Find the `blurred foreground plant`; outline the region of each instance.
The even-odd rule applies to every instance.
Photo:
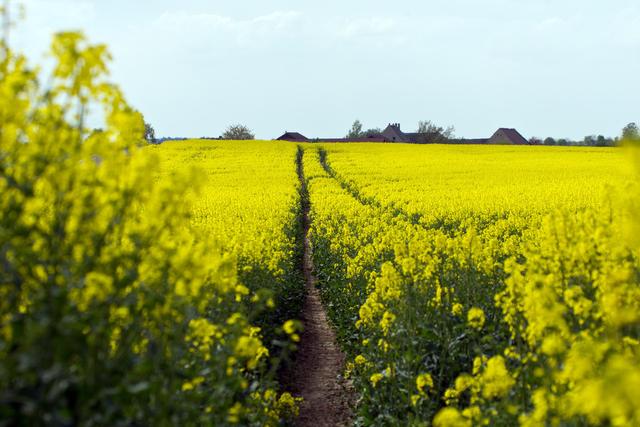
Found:
[[[197,175],[184,173],[157,182],[157,160],[154,154],[142,149],[145,128],[142,116],[128,105],[119,89],[106,79],[109,55],[105,46],[88,44],[81,33],[62,33],[54,36],[51,52],[55,61],[50,85],[43,87],[24,57],[11,51],[5,37],[0,44],[0,355],[0,425],[216,425],[234,423],[262,425],[279,423],[280,414],[295,415],[296,403],[287,393],[279,398],[264,372],[269,353],[262,342],[260,329],[249,324],[242,300],[237,297],[238,286],[235,260],[213,246],[195,240],[190,227],[190,204]],[[104,124],[100,131],[84,127],[90,108],[101,112]]]

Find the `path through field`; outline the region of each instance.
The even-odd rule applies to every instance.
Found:
[[[310,208],[304,175],[302,161],[303,152],[300,150],[298,157],[298,174],[301,182],[303,202],[304,254],[303,270],[307,294],[301,318],[304,327],[292,374],[292,390],[296,395],[304,398],[296,426],[343,426],[349,424],[351,416],[350,404],[353,399],[353,391],[351,386],[342,376],[345,357],[337,345],[335,335],[327,319],[316,284],[308,232],[310,224],[309,212]]]

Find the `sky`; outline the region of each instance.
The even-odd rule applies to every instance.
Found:
[[[499,127],[515,127],[526,137],[566,137],[578,139],[590,134],[619,135],[623,126],[640,118],[640,0],[325,0],[321,1],[251,0],[24,0],[26,14],[12,34],[12,44],[38,63],[47,63],[46,53],[53,33],[64,30],[83,30],[92,42],[107,44],[113,56],[112,79],[122,87],[130,103],[144,114],[159,136],[219,136],[229,124],[241,123],[250,127],[260,139],[272,139],[287,131],[298,131],[309,137],[343,137],[356,118],[367,128],[384,127],[391,122],[401,123],[403,131],[414,131],[419,120],[430,120],[442,126],[454,125],[456,136],[470,138],[488,137]]]

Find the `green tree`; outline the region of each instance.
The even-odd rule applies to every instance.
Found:
[[[633,122],[625,126],[622,131],[622,139],[625,140],[636,140],[640,139],[640,131],[637,124]]]
[[[155,131],[151,124],[145,121],[145,126],[144,137],[147,142],[151,144],[155,144],[156,142]]]
[[[247,126],[240,124],[235,124],[237,125],[232,125],[228,127],[222,135],[221,138],[225,140],[251,140],[255,139],[255,136],[252,132]]]
[[[381,136],[382,132],[383,131],[379,128],[371,128],[361,132],[360,138],[365,138],[376,137]]]
[[[452,126],[445,128],[437,125],[432,122],[427,120],[428,121],[420,121],[416,133],[419,133],[417,141],[419,143],[446,143],[450,139],[454,137],[455,128]]]
[[[597,137],[594,135],[589,135],[584,137],[582,144],[586,146],[596,146],[597,144]]]
[[[352,139],[359,138],[363,136],[363,131],[362,133],[363,126],[360,120],[356,119],[352,125],[351,129],[348,132],[346,136],[347,139]]]

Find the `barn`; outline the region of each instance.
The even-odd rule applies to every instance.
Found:
[[[330,142],[389,142],[412,143],[419,143],[422,139],[423,134],[417,133],[406,133],[401,130],[399,123],[390,123],[380,134],[368,135],[364,137],[354,138],[314,138],[313,141]],[[446,143],[457,144],[505,145],[530,145],[530,142],[523,137],[515,128],[500,128],[489,138],[467,139],[451,139]],[[312,140],[297,132],[286,132],[275,140],[281,141],[302,142],[307,142]]]
[[[285,133],[276,139],[277,140],[281,141],[302,142],[306,142],[310,140],[303,135],[297,132],[290,132],[286,131]]]
[[[524,138],[516,129],[510,128],[499,128],[488,141],[487,144],[502,145],[530,145],[529,141]]]

